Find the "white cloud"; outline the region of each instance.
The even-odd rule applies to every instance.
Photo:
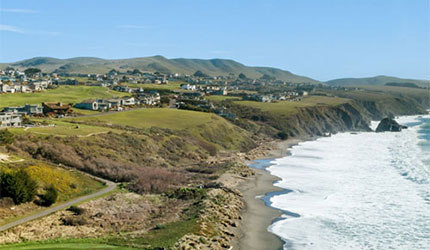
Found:
[[[124,29],[144,29],[148,28],[147,26],[135,25],[118,25],[117,28]]]
[[[61,34],[58,32],[53,31],[35,30],[25,30],[21,28],[14,26],[2,24],[0,24],[0,31],[12,32],[25,34],[32,35],[42,35],[57,36]]]
[[[23,33],[25,32],[21,29],[17,27],[9,25],[0,24],[0,31],[5,31],[19,33]]]
[[[38,11],[29,9],[14,9],[4,8],[0,8],[0,12],[17,13],[38,13]]]

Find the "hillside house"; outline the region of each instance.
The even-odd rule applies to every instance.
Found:
[[[97,110],[99,109],[99,105],[98,105],[97,101],[93,100],[86,100],[84,101],[83,101],[74,105],[75,108],[89,110]]]
[[[34,104],[35,105],[31,105],[27,104],[25,106],[11,107],[5,107],[2,111],[2,112],[19,114],[26,115],[30,116],[41,115],[43,114],[43,110],[42,106]]]
[[[70,107],[71,109],[71,105],[65,105],[60,102],[42,102],[43,112],[45,115],[48,114],[65,115],[71,112]]]
[[[2,112],[0,112],[0,128],[16,127],[20,127],[22,124],[22,115],[14,113]]]
[[[181,89],[195,91],[197,89],[196,85],[186,84],[181,84]]]
[[[136,99],[133,97],[123,97],[124,103],[125,106],[129,106],[136,105]]]

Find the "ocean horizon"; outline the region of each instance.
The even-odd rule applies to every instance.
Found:
[[[284,212],[283,216],[269,227],[269,231],[277,235],[285,242],[283,249],[428,249],[430,240],[430,115],[404,116],[396,118],[399,123],[410,127],[399,132],[386,132],[382,133],[368,132],[353,133],[347,132],[300,143],[289,150],[291,155],[273,160],[267,169],[271,174],[280,178],[274,185],[282,188],[286,191],[270,195],[265,198],[267,204]],[[373,121],[370,128],[375,129],[378,123]]]

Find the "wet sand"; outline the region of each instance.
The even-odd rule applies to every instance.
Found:
[[[272,223],[276,219],[282,215],[282,211],[266,206],[262,198],[266,193],[273,192],[282,191],[283,189],[273,186],[273,183],[280,179],[272,175],[267,171],[263,169],[255,169],[256,175],[250,179],[242,183],[238,188],[242,192],[246,205],[245,209],[242,213],[242,217],[237,234],[238,234],[238,238],[233,243],[233,249],[256,250],[263,250],[282,249],[283,242],[280,238],[268,231],[268,228]],[[302,140],[296,139],[293,139],[281,142],[278,142],[274,149],[269,152],[263,159],[272,159],[286,156],[288,153],[288,148],[299,143]]]

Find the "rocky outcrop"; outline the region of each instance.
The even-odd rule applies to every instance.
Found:
[[[406,126],[401,125],[394,120],[394,119],[389,118],[385,118],[381,120],[376,129],[376,132],[384,132],[388,131],[393,132],[399,132],[403,129],[405,129],[408,127]]]

